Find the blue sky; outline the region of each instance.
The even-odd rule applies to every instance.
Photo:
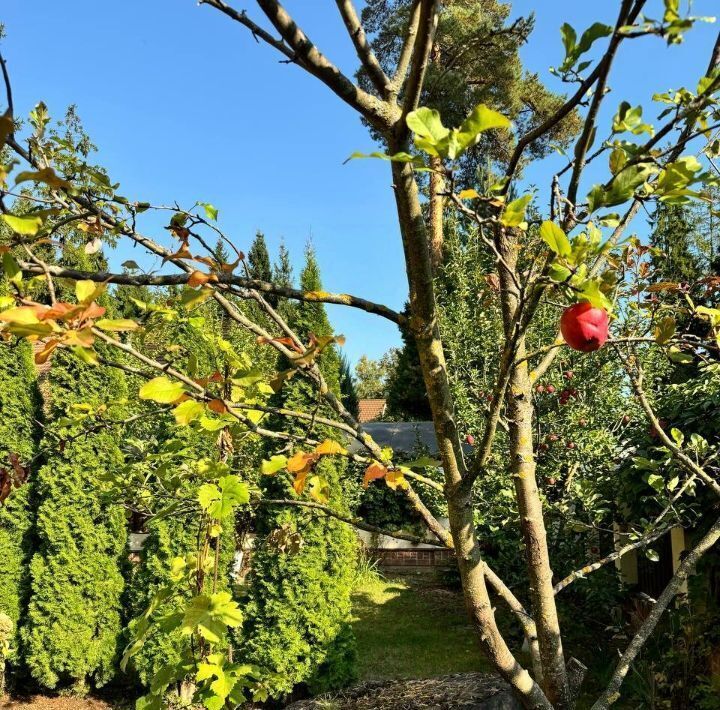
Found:
[[[76,104],[88,132],[100,149],[98,158],[127,197],[162,204],[210,201],[219,208],[221,225],[240,248],[248,248],[256,230],[263,230],[273,253],[284,239],[299,269],[305,244],[310,237],[317,251],[327,290],[351,292],[401,309],[408,293],[387,165],[374,161],[342,162],[351,152],[374,147],[356,115],[318,82],[295,67],[280,63],[274,51],[255,42],[246,30],[212,9],[189,0],[125,0],[111,3],[94,0],[3,0],[0,16],[8,35],[2,46],[13,78],[17,115],[26,115],[36,102],[43,99],[58,117],[70,103]],[[647,106],[653,93],[693,83],[706,67],[717,26],[698,25],[684,45],[668,48],[656,37],[625,43],[611,82],[613,95],[607,102],[606,121],[622,99]],[[539,73],[552,88],[563,89],[547,70],[563,58],[558,26],[569,21],[579,32],[597,19],[612,24],[618,1],[568,3],[564,0],[519,0],[513,3],[513,16],[536,11],[536,29],[522,55],[528,69]],[[330,0],[286,0],[286,5],[317,45],[350,75],[354,70],[356,57]],[[329,307],[337,332],[347,335],[346,351],[354,362],[363,352],[375,358],[400,340],[392,324],[350,309]],[[527,183],[545,187],[556,159],[550,159],[528,172]],[[720,9],[718,0],[695,0],[693,14],[709,16]],[[165,240],[156,218],[146,218],[146,232]],[[138,259],[137,253],[124,249],[111,257],[115,267],[126,258]],[[648,0],[647,15],[660,16],[661,0]],[[237,7],[259,17],[250,0],[238,0]]]

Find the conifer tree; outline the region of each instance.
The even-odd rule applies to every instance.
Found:
[[[0,506],[0,613],[5,613],[12,621],[15,632],[24,614],[28,588],[28,564],[31,553],[30,540],[33,518],[31,487],[34,465],[27,466],[36,454],[37,436],[42,415],[31,346],[26,340],[12,344],[0,343],[0,466],[20,485],[13,487],[5,501]],[[13,469],[13,458],[27,470],[30,479],[22,483]],[[10,646],[14,649],[19,648],[15,638],[10,638]],[[10,660],[16,666],[20,659],[15,655]]]
[[[340,687],[350,682],[355,676],[355,645],[349,619],[356,550],[355,534],[346,526],[329,517],[317,517],[307,510],[292,508],[274,509],[269,507],[258,516],[257,529],[259,543],[253,557],[253,571],[246,614],[248,620],[245,632],[248,638],[245,649],[248,658],[278,675],[268,681],[276,695],[287,693],[302,682],[317,691]],[[323,303],[302,303],[293,309],[291,325],[302,338],[333,334]],[[328,480],[331,490],[330,496],[338,509],[347,509],[343,494],[348,485],[345,479],[345,463],[328,458],[320,463],[320,472]],[[294,378],[279,393],[285,406],[303,408],[315,401],[316,394],[306,382]],[[331,388],[340,395],[340,356],[333,345],[324,351],[320,359],[320,367]],[[299,286],[305,291],[320,290],[322,286],[318,264],[312,248],[308,247]],[[291,498],[295,495],[287,479],[278,476],[260,481],[268,497]],[[315,428],[311,435],[316,438],[337,437],[337,432]],[[281,252],[281,267],[286,275],[291,274],[287,252]],[[299,543],[297,547],[282,541],[283,537]]]
[[[124,373],[118,370],[86,364],[68,349],[54,354],[53,363],[42,385],[47,424],[41,447],[47,453],[33,481],[35,505],[34,552],[30,565],[30,589],[27,615],[21,631],[25,661],[34,679],[47,688],[69,688],[82,693],[90,686],[101,686],[114,676],[122,629],[122,599],[127,561],[127,524],[123,509],[102,495],[104,477],[123,463],[117,433],[112,427],[98,427],[82,435],[68,435],[67,418],[86,413],[91,417],[100,408],[109,406],[121,409],[127,391]],[[101,268],[107,265],[99,254],[91,257],[68,242],[64,249],[64,261],[80,268]],[[99,299],[106,308],[112,305],[111,297]],[[65,292],[61,297],[73,301],[74,295]]]

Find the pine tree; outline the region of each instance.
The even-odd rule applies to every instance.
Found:
[[[268,508],[258,516],[257,527],[258,541],[253,557],[252,577],[246,614],[247,619],[245,652],[249,659],[277,674],[269,681],[275,695],[288,693],[301,682],[318,691],[340,687],[352,681],[355,675],[355,642],[349,622],[351,603],[350,598],[356,558],[356,542],[354,534],[347,526],[329,517],[318,517],[302,509],[290,508],[280,509]],[[294,308],[291,325],[301,337],[331,335],[332,328],[322,303],[303,303]],[[347,487],[344,461],[328,458],[320,462],[318,472],[328,480],[333,507],[348,511],[344,492]],[[280,392],[281,401],[288,407],[305,409],[317,400],[317,394],[306,381],[294,377]],[[331,388],[340,395],[340,359],[335,346],[325,350],[320,359],[320,367]],[[320,290],[322,286],[319,269],[313,250],[309,246],[299,285],[305,291]],[[295,495],[287,479],[278,476],[261,481],[266,497],[287,498]],[[278,543],[277,531],[302,538],[302,546],[293,551]],[[327,436],[337,437],[337,432],[315,428],[312,435],[321,439]],[[285,260],[285,275],[289,262]]]

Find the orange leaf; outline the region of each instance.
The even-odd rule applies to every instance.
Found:
[[[377,462],[373,462],[366,468],[363,480],[363,487],[367,488],[371,481],[383,478],[388,474],[388,468]]]
[[[227,412],[227,407],[221,399],[212,399],[208,404],[208,408],[212,411],[218,414],[223,414]]]
[[[36,352],[34,358],[35,363],[38,365],[44,364],[48,360],[52,353],[59,345],[60,341],[56,339],[50,339],[43,344],[43,349]]]
[[[330,439],[326,439],[315,448],[315,453],[319,455],[343,455],[347,454],[347,450],[343,448],[340,444]]]
[[[75,304],[64,302],[58,302],[39,315],[40,320],[45,320],[49,319],[54,320],[64,320],[73,317],[82,310],[82,307]]]
[[[93,302],[86,307],[82,312],[78,314],[77,319],[81,321],[93,319],[98,318],[104,315],[106,311],[105,307],[100,306],[96,303]]]
[[[317,455],[313,453],[298,452],[289,459],[287,465],[287,470],[291,473],[307,473],[311,468],[317,459]]]
[[[193,288],[204,285],[209,282],[217,282],[218,278],[215,274],[207,274],[198,270],[196,270],[191,273],[187,283],[189,287]]]
[[[293,487],[295,491],[300,496],[304,490],[308,473],[308,470],[298,472],[293,482]]]

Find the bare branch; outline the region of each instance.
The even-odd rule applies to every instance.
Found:
[[[656,627],[662,615],[693,570],[696,564],[703,555],[715,545],[720,537],[720,519],[718,519],[695,547],[687,555],[679,566],[677,570],[625,650],[605,691],[592,707],[592,710],[607,710],[619,697],[619,690],[633,662]]]
[[[376,57],[368,40],[354,6],[352,0],[335,0],[338,8],[356,51],[357,55],[377,90],[383,96],[387,96],[389,89],[389,80]]]
[[[439,0],[420,0],[419,9],[418,29],[415,39],[407,82],[405,87],[403,105],[403,119],[411,112],[417,108],[421,94],[425,76],[437,27],[440,4]]]
[[[208,283],[209,287],[215,283],[230,285],[301,301],[343,305],[359,309],[385,318],[399,325],[403,324],[406,320],[405,316],[385,306],[348,294],[337,294],[325,292],[308,292],[263,281],[231,274],[215,274],[213,281]],[[47,271],[55,277],[134,286],[162,286],[187,284],[192,272],[181,274],[156,274],[90,272],[48,265]],[[27,262],[18,262],[26,274],[46,273],[39,264],[31,264]],[[254,298],[251,293],[244,294],[233,292],[244,298]]]
[[[420,0],[414,0],[413,4],[411,8],[405,37],[402,49],[397,63],[396,70],[391,82],[391,91],[393,96],[397,96],[401,89],[405,81],[412,56],[418,31],[420,16]]]

